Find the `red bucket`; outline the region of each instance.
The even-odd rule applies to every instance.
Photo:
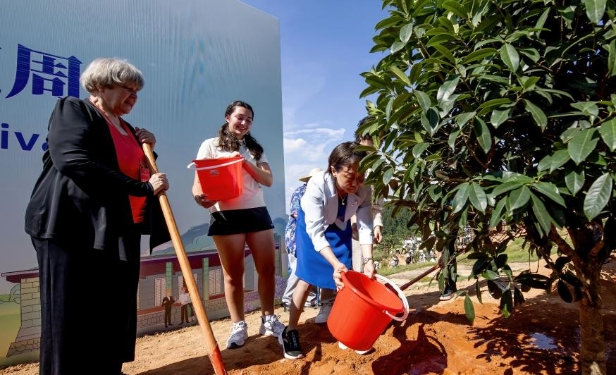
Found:
[[[216,201],[222,201],[239,197],[242,193],[242,171],[243,167],[242,162],[245,159],[241,156],[236,157],[211,159],[194,160],[187,168],[195,169],[201,185],[203,193],[207,195],[207,200]]]
[[[328,327],[333,336],[343,344],[352,349],[360,351],[370,350],[392,319],[400,321],[407,319],[409,309],[406,297],[398,287],[382,276],[376,274],[376,279],[371,279],[364,274],[354,271],[349,271],[342,274],[342,279],[344,286],[337,295],[327,322]],[[388,284],[395,289],[398,295],[384,285]],[[403,317],[394,316],[404,311]]]

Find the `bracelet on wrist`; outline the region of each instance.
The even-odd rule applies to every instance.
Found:
[[[373,258],[371,257],[364,257],[363,259],[363,263],[364,265],[371,261],[373,261]]]

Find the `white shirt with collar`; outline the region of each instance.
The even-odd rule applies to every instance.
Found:
[[[353,215],[357,214],[357,221],[360,244],[373,244],[373,238],[372,227],[373,229],[372,204],[371,200],[372,194],[371,186],[363,186],[354,194],[347,194],[345,216],[343,221],[337,218],[338,210],[338,197],[334,179],[330,173],[323,171],[312,176],[307,185],[306,191],[301,200],[301,206],[305,216],[306,231],[312,242],[316,251],[320,251],[326,247],[330,246],[325,236],[325,231],[329,225],[336,224],[340,229],[344,229]]]

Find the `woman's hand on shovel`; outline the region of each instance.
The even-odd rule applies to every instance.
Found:
[[[165,191],[169,189],[169,183],[167,179],[167,177],[165,173],[156,173],[152,174],[148,182],[152,185],[154,192],[155,195],[159,194],[160,192]]]

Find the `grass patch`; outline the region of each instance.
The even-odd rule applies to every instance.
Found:
[[[400,264],[395,267],[383,266],[378,269],[378,273],[383,276],[387,276],[393,274],[420,269],[427,268],[433,266],[436,262],[426,262],[422,263],[413,263],[408,265],[404,264]]]
[[[378,271],[379,274],[386,276],[393,274],[420,269],[433,266],[436,262],[412,263],[407,266],[404,262],[404,256],[401,256],[398,266],[391,268],[389,264],[392,257],[391,255],[388,256],[382,249],[375,248],[373,255],[374,259],[379,262],[381,266]],[[510,243],[505,252],[508,257],[508,263],[515,263],[536,262],[539,258],[536,253],[529,253],[528,248],[523,247],[524,241],[522,238],[518,238],[511,242]],[[473,259],[468,259],[467,254],[463,254],[458,257],[458,263],[462,265],[472,266],[476,261]]]

